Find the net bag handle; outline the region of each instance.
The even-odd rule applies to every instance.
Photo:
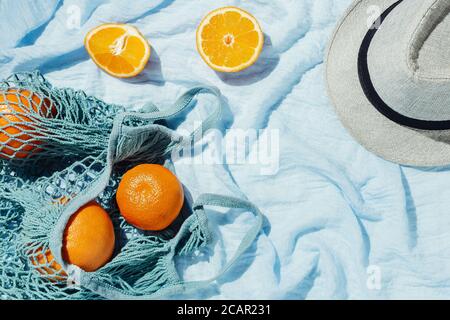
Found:
[[[247,200],[234,197],[207,193],[200,196],[193,206],[193,210],[200,215],[200,219],[206,216],[204,206],[213,206],[234,209],[242,209],[253,213],[256,218],[256,222],[247,232],[233,256],[222,268],[220,272],[210,279],[197,281],[183,282],[168,285],[149,295],[135,295],[129,294],[124,291],[103,283],[96,279],[94,274],[85,274],[82,285],[109,299],[141,300],[162,299],[172,295],[187,293],[204,288],[208,286],[217,280],[228,271],[241,256],[253,243],[257,238],[263,226],[263,216],[259,209],[253,204]],[[184,223],[182,227],[174,239],[174,249],[179,242],[189,231],[190,223]],[[188,222],[194,221],[190,219]]]
[[[201,121],[201,125],[186,137],[184,137],[181,143],[194,143],[201,139],[204,135],[204,132],[216,126],[221,121],[224,105],[224,101],[220,91],[217,87],[209,86],[198,86],[190,89],[180,96],[175,103],[165,110],[159,110],[152,104],[146,104],[143,109],[152,110],[156,110],[151,112],[138,114],[131,112],[123,113],[117,122],[123,122],[123,118],[135,118],[154,121],[161,120],[166,120],[174,117],[186,110],[197,95],[201,93],[208,93],[216,97],[216,101],[213,105],[213,109],[207,117]]]
[[[113,128],[110,134],[106,167],[104,171],[98,178],[94,186],[91,186],[81,192],[74,200],[68,203],[63,213],[59,218],[51,235],[49,241],[49,245],[54,255],[56,261],[65,268],[69,267],[62,258],[61,251],[63,233],[66,225],[71,215],[79,209],[82,205],[94,199],[107,185],[112,171],[118,139],[123,133],[124,119],[148,120],[152,122],[160,120],[168,119],[177,115],[188,108],[193,99],[202,92],[211,94],[217,98],[212,111],[202,122],[201,126],[195,130],[189,135],[182,138],[181,141],[177,141],[177,145],[184,143],[195,142],[202,138],[203,134],[198,134],[198,132],[204,132],[210,128],[214,127],[220,120],[224,103],[220,91],[216,87],[208,86],[198,86],[190,89],[181,95],[174,104],[165,110],[144,113],[126,112],[118,114],[114,120]],[[128,131],[138,130],[146,130],[145,126],[142,127],[132,128]],[[157,110],[150,105],[147,105],[147,109]]]

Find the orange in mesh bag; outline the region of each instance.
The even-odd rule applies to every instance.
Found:
[[[64,231],[62,251],[63,259],[68,263],[76,265],[86,271],[92,272],[98,269],[110,260],[114,250],[115,240],[114,228],[111,220],[107,212],[96,202],[92,201],[79,209],[69,220]],[[45,276],[52,281],[62,281],[66,279],[67,275],[60,265],[56,262],[50,249],[43,250],[41,246],[34,250],[30,250],[28,254],[32,263],[36,268],[39,273]]]
[[[0,93],[0,157],[8,159],[13,158],[25,158],[41,150],[38,146],[42,144],[42,139],[38,138],[43,135],[36,130],[39,126],[39,117],[52,118],[56,113],[56,109],[49,99],[45,98],[43,100],[40,96],[25,89],[10,88],[6,91]]]

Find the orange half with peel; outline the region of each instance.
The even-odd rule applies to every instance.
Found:
[[[87,51],[94,62],[104,71],[113,76],[121,78],[127,78],[135,76],[142,72],[149,60],[151,51],[149,43],[139,31],[138,29],[130,25],[122,24],[103,24],[89,31],[85,38],[84,43]]]
[[[212,69],[222,72],[238,72],[250,66],[256,62],[262,50],[264,41],[264,36],[258,21],[249,13],[237,7],[223,7],[215,10],[209,13],[201,22],[197,30],[196,38],[197,44],[197,49],[202,58]]]

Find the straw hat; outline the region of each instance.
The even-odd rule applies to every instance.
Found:
[[[343,124],[357,141],[370,151],[390,161],[401,164],[419,166],[440,166],[450,164],[450,0],[358,0],[353,3],[339,24],[332,38],[328,52],[326,72],[329,95]]]

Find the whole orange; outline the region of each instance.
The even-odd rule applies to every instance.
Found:
[[[181,183],[173,173],[161,165],[153,164],[143,164],[135,167],[125,173],[118,187],[116,197],[117,203],[120,211],[125,220],[136,227],[144,230],[157,231],[167,228],[177,217],[182,207],[184,200],[184,191]]]
[[[114,250],[115,242],[115,236],[112,222],[108,214],[100,205],[95,202],[90,202],[81,208],[69,219],[64,232],[62,254],[64,260],[69,263],[75,265],[88,272],[94,271],[106,264],[111,258]]]
[[[31,117],[32,113],[44,117],[51,117],[55,115],[56,110],[51,102],[48,98],[42,98],[37,94],[25,89],[19,89],[11,88],[6,91],[0,92],[0,157],[9,159],[12,158],[25,158],[34,152],[42,150],[36,147],[43,142],[38,137],[43,135],[37,131],[35,126],[36,120]]]
[[[109,261],[113,253],[115,241],[114,229],[110,217],[102,207],[95,202],[91,202],[81,208],[69,219],[64,232],[62,253],[64,261],[76,265],[86,271],[95,271]],[[54,281],[62,281],[68,275],[56,261],[50,249],[47,249],[44,253],[42,248],[38,248],[35,252],[29,252],[31,262],[36,268],[38,272],[44,275],[50,275],[49,280]]]

